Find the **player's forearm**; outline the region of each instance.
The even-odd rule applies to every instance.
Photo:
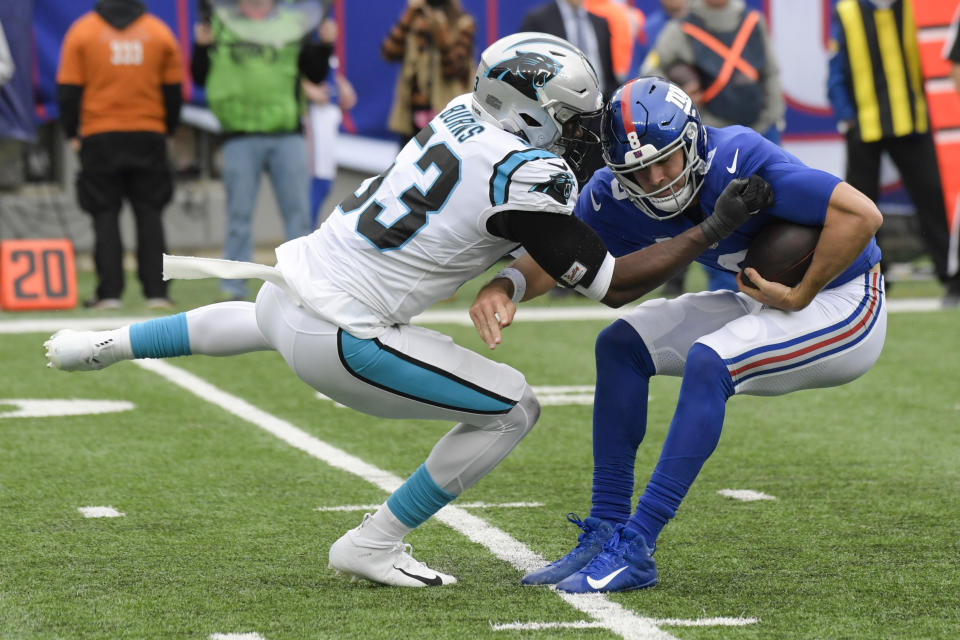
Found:
[[[635,300],[649,293],[668,280],[710,246],[700,226],[696,226],[668,240],[654,244],[616,259],[614,272],[607,294],[602,301],[609,306],[618,307]]]
[[[803,279],[795,288],[805,307],[825,286],[851,265],[872,239],[882,223],[882,215],[870,199],[846,183],[839,183],[835,189],[829,203],[823,228],[810,265]]]
[[[548,274],[527,254],[522,256],[509,265],[501,274],[507,271],[512,270],[519,273],[521,283],[524,293],[517,303],[535,298],[547,292],[556,286],[556,281]],[[497,275],[478,292],[478,300],[488,293],[497,295],[493,292],[498,292],[508,298],[514,300],[517,292],[514,281],[508,277]]]
[[[954,63],[951,67],[951,71],[950,71],[956,91],[960,94],[960,63]]]
[[[769,183],[757,174],[746,178],[739,178],[730,181],[716,201],[713,212],[698,225],[666,241],[655,244],[617,259],[611,283],[603,302],[615,307],[640,297],[666,281],[711,245],[729,236],[735,229],[755,215],[760,210],[771,206],[774,201],[773,191]]]
[[[556,286],[557,282],[528,255],[523,255],[512,263],[510,266],[519,270],[523,275],[526,281],[526,292],[520,302],[535,298],[548,292]]]

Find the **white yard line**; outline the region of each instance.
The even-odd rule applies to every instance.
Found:
[[[691,620],[681,619],[652,619],[656,625],[692,627],[703,626],[745,626],[759,622],[758,618],[746,618],[716,617],[714,618],[703,618]],[[508,630],[530,630],[603,628],[602,624],[596,622],[582,621],[575,622],[542,622],[520,623],[491,624],[491,629],[495,631]]]
[[[138,366],[157,374],[187,391],[268,432],[294,447],[338,469],[345,471],[371,483],[391,494],[403,482],[400,477],[376,467],[303,431],[292,424],[216,387],[200,377],[160,360],[134,360]],[[545,564],[543,558],[505,532],[457,506],[447,505],[433,517],[489,550],[495,556],[524,573]],[[555,591],[562,599],[612,632],[628,640],[677,640],[674,636],[660,629],[654,619],[640,616],[600,594],[569,594]]]
[[[515,502],[495,503],[458,501],[457,507],[462,509],[477,508],[534,508],[543,507],[545,504],[538,502]],[[366,511],[374,511],[379,508],[380,504],[363,504],[361,505],[350,505],[322,506],[314,509],[315,511],[326,512],[343,512]]]
[[[151,319],[158,316],[114,317],[55,317],[21,319],[13,318],[0,320],[0,334],[11,333],[50,333],[63,328],[82,330],[98,330],[111,329]],[[519,307],[515,322],[542,322],[565,321],[614,320],[631,310],[632,306],[614,309],[599,305],[593,306],[543,307]],[[438,310],[428,311],[413,318],[412,324],[451,324],[472,326],[467,309],[455,310]],[[937,311],[943,307],[939,298],[919,298],[887,300],[888,313]]]
[[[753,501],[770,500],[777,500],[775,496],[752,490],[721,489],[716,492],[720,495],[745,502]]]
[[[77,415],[98,414],[127,411],[135,409],[135,404],[125,401],[69,399],[14,399],[0,398],[0,419],[12,418],[55,417]],[[3,410],[4,404],[16,407],[11,410]]]
[[[87,518],[109,518],[124,517],[125,513],[121,512],[110,506],[89,506],[87,507],[78,507],[78,511]]]

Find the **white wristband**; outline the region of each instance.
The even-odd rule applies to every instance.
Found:
[[[496,278],[505,278],[512,282],[514,289],[512,300],[515,304],[519,304],[525,294],[526,288],[526,281],[524,276],[521,271],[513,267],[509,267],[502,270],[493,277]]]

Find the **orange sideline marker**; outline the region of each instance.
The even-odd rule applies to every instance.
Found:
[[[66,309],[75,307],[77,302],[76,279],[73,245],[69,239],[57,239],[0,240],[0,308],[11,311]]]

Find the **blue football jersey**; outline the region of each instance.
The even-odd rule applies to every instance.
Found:
[[[752,130],[741,125],[721,128],[707,127],[707,170],[696,206],[702,216],[711,215],[718,197],[731,180],[758,174],[771,184],[775,198],[773,206],[763,210],[714,247],[703,252],[696,260],[702,264],[735,273],[740,271],[743,258],[754,237],[776,218],[812,226],[822,226],[831,194],[841,180],[831,174],[806,166],[798,159]],[[688,213],[660,221],[650,218],[632,203],[608,168],[595,173],[581,193],[574,213],[598,233],[614,256],[620,256],[675,236],[697,224]],[[838,286],[867,271],[880,260],[880,249],[873,238],[851,266],[829,284],[827,288]]]

